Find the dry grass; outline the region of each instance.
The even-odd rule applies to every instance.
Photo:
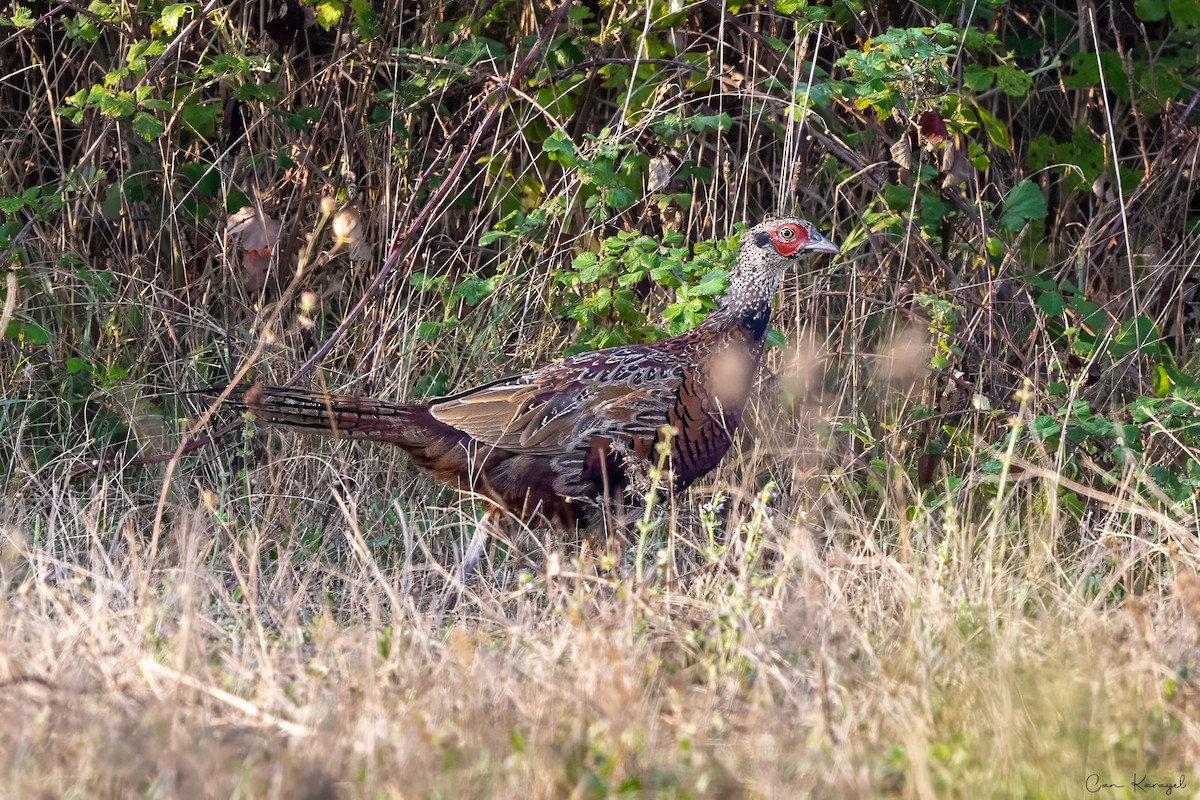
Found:
[[[627,788],[667,796],[1079,796],[1088,773],[1118,782],[1134,773],[1172,780],[1196,775],[1200,750],[1192,673],[1200,637],[1200,588],[1187,555],[1158,556],[1136,519],[1097,512],[1092,523],[1068,534],[1061,519],[1038,512],[1039,487],[1018,484],[991,509],[949,505],[906,521],[906,502],[886,499],[871,509],[846,505],[849,478],[822,476],[813,457],[779,461],[764,443],[783,440],[778,430],[761,438],[681,507],[655,517],[658,527],[614,566],[578,562],[579,546],[529,534],[515,538],[525,556],[498,551],[453,616],[439,613],[435,562],[450,563],[458,512],[401,504],[408,473],[390,474],[391,452],[301,440],[241,483],[196,467],[177,477],[167,521],[157,542],[147,535],[156,487],[142,475],[113,473],[73,487],[53,481],[11,506],[0,570],[0,694],[5,796],[304,797],[365,796],[604,796]],[[1150,565],[1175,579],[1149,582],[1141,594],[1116,603],[1110,589]],[[770,473],[792,489],[762,504],[736,474]],[[716,490],[729,497],[715,528],[698,505]]]
[[[1200,610],[1195,504],[1150,504],[1133,479],[1079,486],[1083,514],[1060,506],[1062,451],[996,477],[979,467],[1005,449],[1009,413],[1023,424],[1052,403],[1041,389],[1054,377],[1104,411],[1148,390],[1142,363],[1127,359],[1085,384],[1020,279],[1035,254],[1055,281],[1069,276],[1117,322],[1145,312],[1187,348],[1178,308],[1200,241],[1183,229],[1196,183],[1194,140],[1180,145],[1146,184],[1132,238],[1118,255],[1101,253],[1124,209],[1061,189],[1058,172],[1034,175],[1062,205],[1047,241],[1009,249],[998,264],[982,255],[995,221],[966,214],[944,228],[941,250],[871,228],[899,129],[841,97],[800,127],[790,95],[810,55],[823,68],[884,24],[869,16],[820,40],[774,13],[712,5],[668,36],[712,57],[704,90],[672,76],[638,119],[623,117],[620,91],[597,82],[573,114],[512,99],[474,152],[465,147],[507,62],[480,61],[471,75],[416,101],[378,94],[416,71],[393,48],[429,49],[469,7],[380,2],[395,31],[315,53],[271,50],[247,5],[240,20],[218,8],[198,39],[171,51],[157,82],[165,97],[215,48],[267,52],[286,107],[323,110],[312,130],[297,131],[267,102],[249,101],[245,141],[228,151],[174,127],[150,146],[96,113],[71,126],[52,112],[125,57],[129,38],[114,25],[94,47],[71,44],[67,60],[39,52],[53,28],[0,36],[0,99],[28,98],[25,112],[1,109],[0,199],[79,170],[60,211],[22,216],[1,318],[40,322],[53,336],[46,347],[0,339],[0,441],[5,493],[0,532],[0,797],[608,797],[1081,797],[1092,787],[1149,780],[1200,785],[1198,689]],[[232,438],[161,466],[112,465],[72,478],[67,474],[99,456],[166,453],[207,430],[173,392],[235,375],[288,381],[343,320],[352,320],[310,384],[408,399],[430,384],[461,389],[561,354],[575,332],[554,310],[553,272],[615,230],[678,231],[700,241],[775,209],[798,210],[852,245],[834,269],[788,282],[776,318],[794,346],[771,354],[750,430],[712,478],[653,514],[624,550],[585,556],[581,543],[533,529],[497,543],[453,614],[440,611],[448,571],[471,531],[476,509],[420,478],[396,451],[290,436]],[[669,154],[712,175],[672,189],[694,194],[686,212],[642,202],[598,225],[579,206],[580,174],[553,166],[523,134],[531,125],[570,127],[575,142],[609,127],[609,143],[654,144],[653,120],[728,109],[733,129],[682,136]],[[1094,90],[1068,91],[1051,65],[1019,103],[993,91],[979,101],[1014,131],[1067,137],[1078,124],[1111,131],[1129,164],[1164,144],[1166,119],[1100,106]],[[241,249],[224,226],[235,190],[284,223],[284,239],[262,293],[249,286]],[[325,197],[359,209],[373,260],[333,259],[297,272]],[[496,222],[495,206],[521,194],[564,211],[534,236],[486,247],[475,244]],[[362,316],[348,317],[431,189],[461,158],[468,167],[433,206]],[[952,300],[963,309],[950,339],[964,351],[948,370],[929,370],[931,320],[913,294]],[[954,200],[993,203],[1024,177],[1021,156],[984,143],[995,161]],[[643,52],[643,6],[611,5],[602,55],[627,61]],[[476,305],[411,286],[418,271],[447,279],[502,275],[501,290]],[[977,447],[952,446],[929,487],[916,486],[911,465],[944,423]],[[222,183],[200,220],[185,213],[197,196],[182,167],[213,164]],[[515,23],[479,22],[514,50],[549,10],[528,5]],[[456,320],[431,341],[417,336],[422,322]],[[1036,19],[1001,10],[1004,26],[1037,28]],[[219,107],[230,87],[213,80],[202,99]],[[643,297],[650,316],[668,299],[654,288]],[[765,34],[797,43],[784,60]],[[933,17],[903,3],[911,25]],[[1181,468],[1191,452],[1159,460]],[[378,102],[387,122],[366,121]]]

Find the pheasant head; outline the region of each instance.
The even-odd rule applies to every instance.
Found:
[[[787,270],[805,253],[839,253],[837,245],[822,236],[810,222],[796,217],[776,217],[765,220],[742,235],[737,261],[730,275],[728,288],[720,301],[720,309],[714,316],[719,320],[738,321],[758,339],[765,334],[773,301]]]

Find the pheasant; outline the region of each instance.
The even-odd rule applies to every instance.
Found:
[[[717,309],[693,330],[654,343],[627,345],[586,353],[425,404],[405,404],[365,398],[259,386],[234,387],[227,402],[269,424],[320,430],[342,438],[390,443],[406,451],[419,467],[444,484],[484,497],[492,504],[470,545],[476,559],[486,537],[485,527],[504,515],[568,530],[587,521],[603,497],[617,497],[649,467],[659,443],[667,440],[669,488],[678,493],[715,468],[731,446],[761,360],[773,302],[787,268],[803,253],[839,253],[838,247],[820,234],[809,221],[791,217],[769,219],[743,233],[738,256]]]

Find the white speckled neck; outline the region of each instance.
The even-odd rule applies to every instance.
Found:
[[[774,298],[780,288],[784,273],[792,261],[779,255],[771,245],[763,246],[756,238],[764,226],[761,225],[743,234],[736,263],[730,275],[727,289],[718,300],[718,308],[709,317],[710,324],[719,326],[739,321],[748,315],[761,316],[764,329],[769,317]]]

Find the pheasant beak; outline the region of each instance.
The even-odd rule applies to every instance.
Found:
[[[809,252],[820,252],[834,254],[840,253],[839,247],[833,242],[823,238],[818,240],[810,241],[803,249]]]

